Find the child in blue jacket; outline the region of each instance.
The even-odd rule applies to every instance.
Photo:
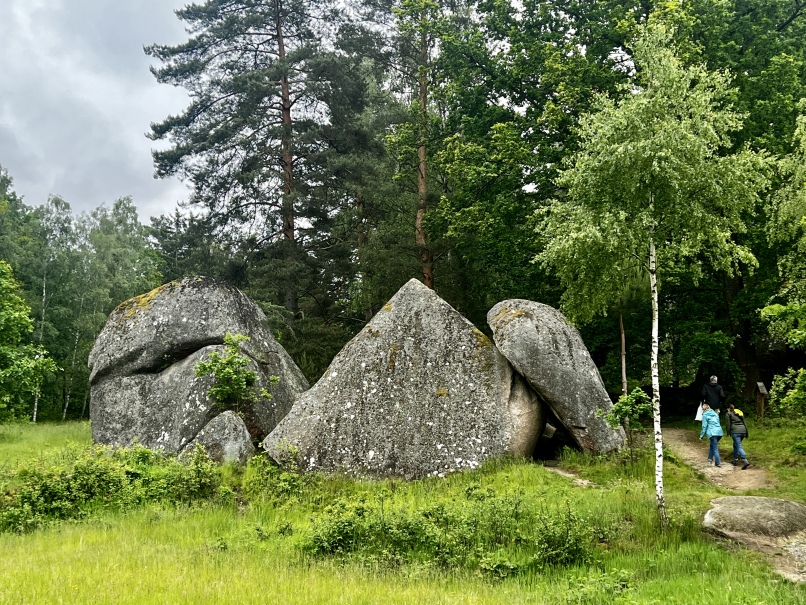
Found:
[[[705,436],[709,437],[710,447],[708,457],[709,463],[712,459],[717,467],[721,467],[721,462],[718,447],[718,443],[723,435],[723,431],[720,422],[718,414],[710,408],[709,404],[703,404],[702,407],[703,412],[702,417],[702,427],[699,439],[701,439]]]

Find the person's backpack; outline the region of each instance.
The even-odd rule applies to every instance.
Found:
[[[742,425],[744,425],[745,431],[746,433],[745,438],[749,438],[749,431],[746,424],[743,413],[740,409],[734,408],[733,413],[738,416],[741,421]]]

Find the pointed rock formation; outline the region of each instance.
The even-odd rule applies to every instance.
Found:
[[[413,278],[403,286],[352,341],[337,355],[320,381],[298,399],[291,411],[264,441],[264,447],[276,461],[306,470],[340,471],[363,476],[416,478],[478,467],[484,460],[503,454],[530,455],[545,422],[540,402],[526,383],[514,372],[489,339],[436,294]]]
[[[93,438],[96,443],[126,446],[136,440],[142,445],[172,453],[180,452],[224,409],[208,397],[207,392],[213,383],[212,377],[197,378],[194,374],[195,365],[214,351],[222,352],[225,333],[246,335],[251,339],[240,344],[242,352],[250,361],[249,368],[257,373],[256,392],[264,388],[271,389],[272,399],[259,397],[238,409],[243,419],[236,417],[254,439],[263,439],[287,413],[296,397],[308,387],[307,381],[283,348],[275,341],[265,323],[265,316],[260,308],[240,290],[209,278],[193,277],[166,284],[148,293],[125,302],[115,309],[97,339],[90,355],[91,411]],[[270,388],[271,375],[280,376],[280,383]]]
[[[600,454],[623,448],[625,436],[623,430],[614,430],[605,422],[604,415],[613,407],[597,368],[578,332],[560,312],[546,305],[532,301],[516,299],[499,302],[488,313],[487,320],[493,331],[493,338],[499,350],[534,389],[585,452]]]

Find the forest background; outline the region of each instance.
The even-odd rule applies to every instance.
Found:
[[[336,353],[409,278],[418,277],[483,330],[488,308],[505,298],[525,298],[560,307],[576,321],[611,393],[651,384],[649,275],[639,265],[621,270],[621,293],[596,313],[575,297],[555,266],[540,261],[548,247],[546,214],[568,195],[563,175],[585,143],[581,123],[602,109],[603,94],[616,103],[644,91],[640,64],[634,62],[635,39],[649,23],[670,31],[669,46],[684,65],[704,65],[703,78],[728,77],[731,90],[719,103],[739,113],[741,125],[718,143],[717,157],[753,152],[763,181],[750,206],[741,203],[742,229],[713,235],[715,245],[738,245],[750,253],[729,266],[715,266],[708,248],[660,273],[659,383],[670,390],[664,408],[697,401],[700,384],[713,373],[738,402],[752,398],[757,381],[775,382],[773,402],[781,413],[806,410],[804,299],[806,284],[806,87],[806,4],[793,0],[659,2],[589,1],[459,2],[366,0],[334,3],[305,0],[211,0],[177,11],[190,34],[179,46],[147,45],[158,81],[187,89],[191,100],[185,111],[152,126],[151,138],[166,142],[154,155],[156,176],[178,176],[191,186],[191,197],[180,210],[140,224],[133,200],[125,197],[77,217],[59,196],[30,207],[14,191],[11,175],[0,175],[0,311],[0,418],[76,419],[88,416],[87,358],[95,338],[114,306],[163,282],[194,274],[216,276],[246,291],[263,306],[279,339],[311,381],[318,379]],[[581,272],[582,290],[595,291],[604,274]],[[633,188],[638,177],[623,173],[623,189]],[[622,377],[622,332],[625,340],[626,385]],[[569,222],[567,239],[585,237]]]

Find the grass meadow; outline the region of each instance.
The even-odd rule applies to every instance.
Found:
[[[129,498],[116,505],[108,498],[85,498],[80,518],[46,521],[32,530],[0,532],[0,604],[258,604],[422,604],[608,604],[613,603],[806,604],[806,588],[779,578],[760,555],[702,532],[699,524],[712,498],[728,494],[670,456],[666,462],[666,496],[671,525],[665,533],[658,530],[650,453],[642,450],[634,463],[616,457],[592,457],[566,451],[559,465],[592,482],[585,488],[535,462],[496,460],[477,471],[421,481],[361,481],[343,477],[299,477],[262,464],[216,469],[217,485],[209,496],[195,500]],[[92,445],[87,422],[58,425],[0,425],[0,506],[11,507],[11,495],[32,481],[52,481],[55,474],[36,474],[35,469],[64,463],[68,475],[77,471],[64,461]],[[747,448],[754,461],[771,469],[778,486],[755,494],[806,501],[806,458],[796,447],[804,427],[771,424],[753,426]],[[157,475],[142,473],[132,494]],[[158,476],[174,482],[187,479],[166,471]],[[541,539],[547,531],[554,541]],[[132,476],[132,461],[125,472]]]

